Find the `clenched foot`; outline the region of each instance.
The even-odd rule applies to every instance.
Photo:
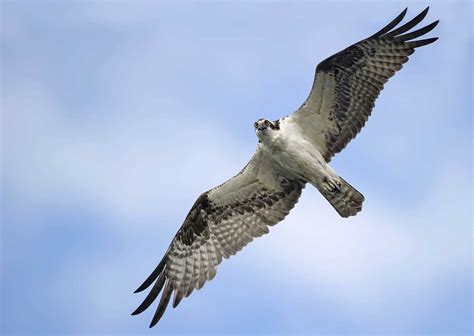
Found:
[[[324,180],[322,185],[324,189],[330,192],[337,191],[335,190],[340,191],[341,185],[341,181],[340,183],[339,179],[327,176]]]

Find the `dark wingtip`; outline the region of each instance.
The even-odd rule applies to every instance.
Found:
[[[395,37],[396,40],[401,41],[408,41],[426,34],[432,30],[438,25],[439,21],[440,20],[437,20],[428,25],[424,27],[406,34]]]
[[[408,9],[408,7],[406,7],[399,15],[384,27],[380,30],[368,38],[373,38],[378,37],[388,32],[396,26],[402,21],[406,14]]]
[[[422,17],[420,18],[424,19],[429,11],[429,8],[431,7],[427,6],[424,10],[417,15],[417,17]]]
[[[403,19],[407,12],[408,11],[408,7],[404,7],[406,8],[398,15]]]
[[[403,18],[404,18],[408,10],[408,7],[404,7],[406,8],[398,15],[400,16],[401,16],[400,22]]]
[[[132,316],[137,315],[141,312],[138,311],[138,307],[136,310],[131,313]]]
[[[171,282],[167,281],[160,301],[151,322],[149,326],[149,328],[151,328],[157,324],[163,315],[169,303],[172,291]]]
[[[134,293],[138,293],[146,289],[147,288],[156,280],[163,270],[166,260],[168,251],[153,271],[148,277],[134,292]]]
[[[155,283],[152,289],[144,300],[140,305],[131,315],[135,315],[139,314],[148,308],[157,297],[161,291],[164,285],[166,278],[166,277],[163,271]]]
[[[416,48],[430,44],[438,40],[438,37],[432,37],[434,38],[422,39],[424,40],[418,40],[405,43],[410,47],[415,48]]]
[[[172,305],[173,309],[177,307],[183,298],[183,295],[176,292],[175,291],[175,295]]]
[[[388,37],[394,37],[400,34],[402,34],[408,31],[414,27],[422,21],[426,16],[428,12],[429,7],[427,7],[420,13],[412,19],[403,25],[392,31],[387,33],[385,36]]]
[[[143,287],[143,283],[141,286],[136,289],[133,293],[138,293],[144,290],[146,287],[142,288]]]

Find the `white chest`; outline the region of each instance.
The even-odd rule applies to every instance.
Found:
[[[299,129],[290,127],[283,127],[278,131],[273,133],[270,139],[262,144],[265,150],[284,170],[289,172],[293,175],[301,177],[307,175],[307,172],[313,171],[322,166],[325,162],[321,154],[311,142],[307,140],[305,136],[301,133]]]

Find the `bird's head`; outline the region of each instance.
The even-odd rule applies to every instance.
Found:
[[[275,121],[273,122],[266,119],[259,119],[254,123],[254,127],[258,138],[262,140],[269,137],[272,133],[279,130],[280,128],[279,121]]]

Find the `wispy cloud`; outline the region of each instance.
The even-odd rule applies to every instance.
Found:
[[[2,21],[2,85],[3,299],[6,332],[40,332],[129,333],[145,330],[145,318],[127,317],[141,297],[130,293],[158,261],[196,197],[239,171],[252,155],[256,142],[251,123],[259,117],[277,118],[291,112],[307,97],[316,62],[373,32],[405,6],[398,3],[362,5],[320,3],[190,3],[184,6],[143,2],[114,4],[91,2],[52,5],[5,3]],[[351,220],[340,219],[322,197],[310,186],[287,220],[220,267],[215,281],[183,302],[177,311],[169,311],[159,327],[163,333],[233,332],[238,333],[394,332],[411,333],[468,331],[470,324],[472,195],[467,185],[472,179],[471,167],[472,109],[470,96],[472,47],[469,5],[437,2],[428,17],[441,20],[438,43],[417,52],[402,72],[387,85],[364,132],[333,163],[339,173],[363,192],[367,200],[362,213]],[[423,7],[416,2],[409,11],[412,16]],[[28,326],[21,317],[28,307],[30,319]]]

